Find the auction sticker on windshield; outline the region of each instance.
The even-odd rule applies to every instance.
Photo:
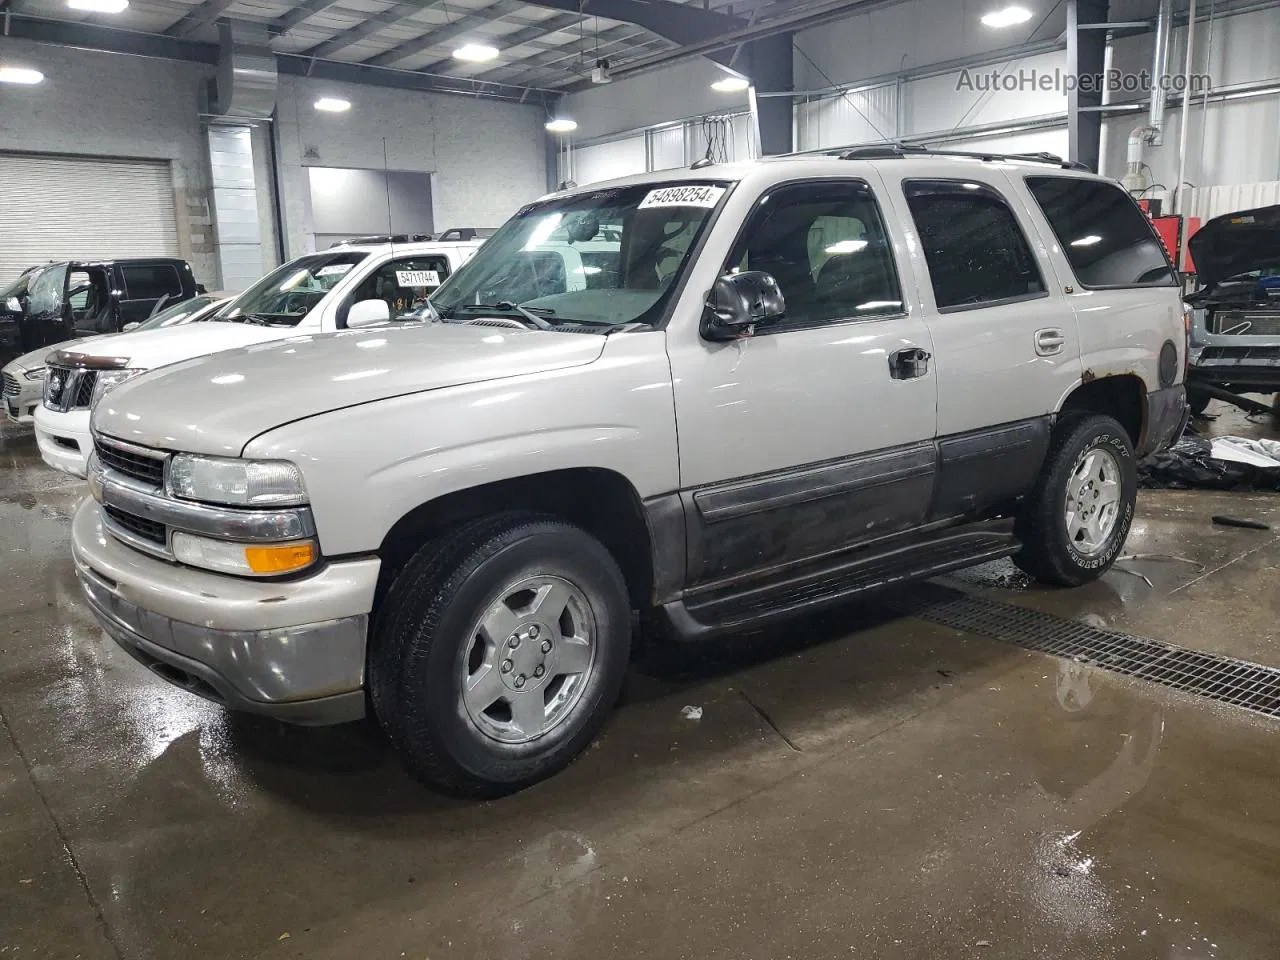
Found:
[[[316,273],[316,277],[325,277],[345,274],[353,268],[354,264],[348,263],[338,263],[324,266],[319,269]]]
[[[441,282],[437,271],[431,270],[414,270],[404,271],[396,270],[397,286],[404,288],[430,286],[439,286]]]
[[[639,209],[686,206],[711,208],[715,207],[725,192],[725,187],[706,185],[688,185],[682,186],[662,188],[651,191],[639,205]]]

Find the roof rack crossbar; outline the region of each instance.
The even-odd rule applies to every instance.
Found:
[[[930,148],[918,145],[899,142],[891,142],[857,147],[835,153],[842,159],[855,160],[895,159],[911,156],[943,156],[969,158],[987,161],[1012,160],[1041,163],[1057,166],[1063,169],[1090,170],[1087,166],[1079,162],[1067,160],[1048,152],[1006,154],[997,152],[957,151]]]

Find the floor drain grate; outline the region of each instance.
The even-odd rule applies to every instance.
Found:
[[[1013,605],[974,596],[930,582],[907,590],[887,600],[892,609],[939,625],[977,634],[1046,654],[1080,662],[1163,685],[1273,717],[1280,717],[1280,669],[1175,646],[1155,640],[1102,630],[1077,622]]]

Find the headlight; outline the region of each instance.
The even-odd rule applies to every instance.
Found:
[[[244,576],[277,576],[298,571],[313,565],[319,553],[313,540],[279,544],[248,544],[212,539],[176,531],[172,534],[171,545],[175,558],[182,563],[219,572]]]
[[[41,367],[26,371],[24,375],[26,379],[34,381],[39,380],[43,380],[46,378],[48,371],[47,367]]]
[[[104,370],[98,373],[95,382],[90,405],[96,405],[104,395],[120,384],[146,371],[139,369]]]
[[[103,480],[101,468],[94,450],[89,456],[87,463],[86,474],[91,495],[100,504],[103,500]]]
[[[181,498],[228,505],[248,507],[302,505],[308,501],[301,470],[289,461],[262,461],[177,454],[170,461],[168,473],[169,488],[174,495]]]

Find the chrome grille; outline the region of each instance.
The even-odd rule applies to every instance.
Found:
[[[48,369],[44,387],[44,405],[50,410],[61,412],[90,408],[98,371],[50,365]]]
[[[164,468],[166,455],[159,451],[152,452],[143,452],[142,448],[120,445],[99,437],[95,441],[95,452],[99,461],[103,467],[121,474],[152,487],[160,488],[163,484]]]
[[[133,515],[117,508],[108,505],[103,508],[106,515],[110,520],[129,533],[153,543],[162,548],[167,546],[167,530],[164,524]]]
[[[1214,316],[1211,333],[1223,335],[1256,336],[1264,336],[1273,337],[1280,336],[1280,313],[1269,311],[1221,311]]]
[[[4,373],[0,382],[0,396],[9,397],[18,395],[20,391],[20,385],[17,379],[12,374]]]

